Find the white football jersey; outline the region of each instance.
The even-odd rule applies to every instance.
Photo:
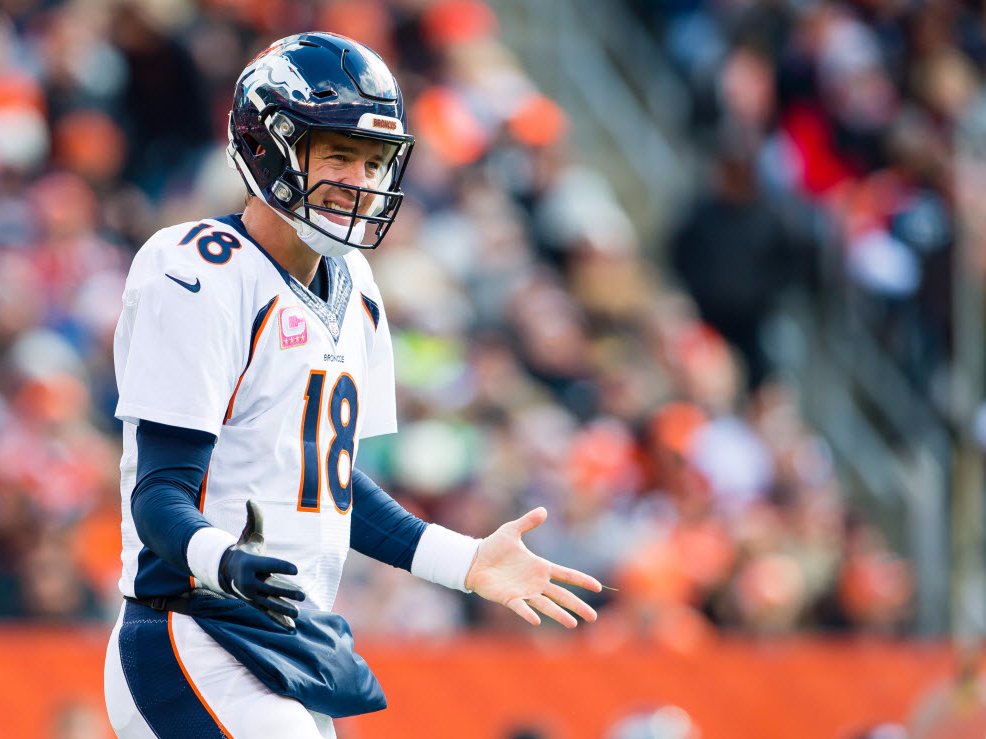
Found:
[[[115,415],[124,421],[124,448],[121,465],[123,572],[119,586],[125,595],[143,597],[178,594],[190,588],[190,578],[143,547],[137,535],[129,506],[137,469],[136,422],[140,419],[209,432],[219,437],[199,497],[199,508],[212,524],[238,537],[245,521],[245,502],[251,498],[261,505],[268,554],[295,562],[300,572],[295,580],[309,595],[301,607],[331,610],[350,543],[351,473],[361,438],[397,431],[392,346],[380,295],[364,256],[357,251],[323,262],[329,278],[329,298],[323,302],[276,264],[247,234],[238,215],[173,226],[157,233],[137,252],[127,280],[114,348],[119,400]]]

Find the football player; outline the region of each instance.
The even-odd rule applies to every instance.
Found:
[[[595,618],[594,610],[559,582],[599,591],[600,583],[583,573],[550,563],[527,550],[520,537],[546,519],[540,507],[479,541],[415,518],[355,467],[360,439],[396,431],[393,360],[386,311],[362,250],[376,248],[392,224],[403,197],[400,186],[414,143],[407,130],[401,93],[391,71],[373,51],[349,39],[326,33],[305,33],[277,41],[248,64],[237,82],[229,123],[229,157],[250,193],[243,213],[176,225],[154,234],[136,255],[126,285],[114,344],[120,418],[125,424],[121,470],[124,604],[108,645],[104,687],[111,724],[120,737],[334,737],[331,719],[383,708],[381,687],[354,648],[347,622],[331,611],[349,547],[431,581],[500,602],[534,625],[543,614],[569,627]]]

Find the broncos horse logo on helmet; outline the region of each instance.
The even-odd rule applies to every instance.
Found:
[[[264,53],[253,60],[249,67],[252,72],[249,78],[244,80],[247,96],[256,95],[256,87],[281,87],[286,96],[299,100],[312,100],[312,89],[301,73],[283,52],[304,48],[299,42],[293,44],[285,44],[279,48],[280,53]],[[265,104],[262,98],[257,95],[257,100],[253,100],[255,106],[260,99],[262,108]]]
[[[301,239],[316,251],[332,257],[354,248],[374,249],[386,235],[404,197],[400,187],[415,139],[407,133],[403,98],[395,78],[381,58],[359,42],[330,33],[305,33],[281,39],[262,52],[244,70],[237,81],[229,123],[228,155],[250,192],[263,200],[293,226]],[[329,180],[309,181],[309,157],[311,132],[321,130],[383,142],[389,158],[376,188],[361,187]],[[353,192],[354,208],[345,211],[312,202],[309,197],[325,183]],[[324,214],[348,218],[344,227],[327,219]],[[372,236],[364,237],[368,225]]]

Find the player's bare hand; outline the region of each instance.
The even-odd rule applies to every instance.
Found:
[[[560,582],[598,592],[603,588],[596,579],[582,572],[555,564],[531,552],[522,541],[522,535],[542,524],[547,518],[547,510],[540,506],[516,520],[505,523],[493,533],[482,540],[465,580],[466,587],[486,599],[504,605],[532,625],[539,625],[541,620],[537,612],[555,620],[567,628],[575,628],[578,623],[573,613],[590,622],[596,621],[596,612],[575,594],[555,583]]]

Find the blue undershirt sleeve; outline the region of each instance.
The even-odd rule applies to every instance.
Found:
[[[196,531],[211,525],[200,512],[197,505],[198,492],[208,466],[217,437],[206,432],[141,421],[137,430],[137,446],[138,452],[137,481],[131,496],[131,510],[138,535],[144,545],[168,563],[191,575],[186,558],[188,542]]]
[[[409,571],[419,541],[428,524],[406,510],[372,480],[358,469],[354,469],[352,477],[353,495],[350,548],[374,559]]]

